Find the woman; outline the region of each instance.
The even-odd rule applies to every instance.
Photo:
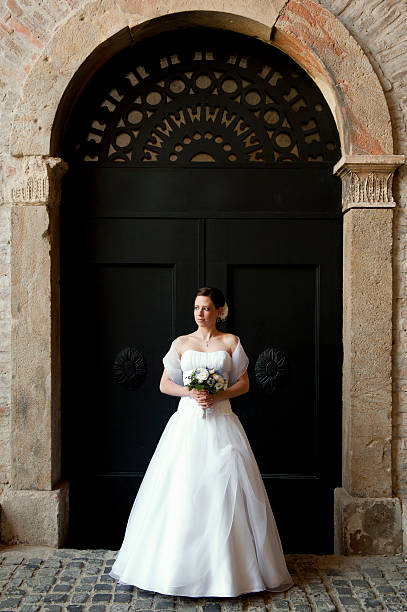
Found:
[[[181,398],[176,412],[170,417],[151,460],[136,498],[129,518],[123,543],[109,575],[121,582],[164,594],[197,597],[209,596],[228,597],[262,590],[285,591],[293,585],[288,572],[275,522],[254,455],[239,419],[232,411],[229,399],[248,392],[249,386],[247,371],[248,359],[237,336],[217,330],[216,322],[227,310],[223,294],[216,288],[203,287],[196,292],[194,311],[197,328],[195,332],[176,338],[163,360],[164,368],[159,389],[164,393]],[[191,373],[198,367],[214,369],[223,374],[228,382],[227,388],[215,394],[187,387]]]

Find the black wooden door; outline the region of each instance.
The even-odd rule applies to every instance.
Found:
[[[191,317],[190,308],[191,294],[199,282],[199,254],[198,250],[199,220],[188,220],[89,218],[81,237],[75,236],[73,257],[63,269],[61,293],[64,308],[62,312],[63,398],[64,462],[71,489],[71,544],[77,546],[114,547],[119,545],[132,499],[135,495],[160,434],[174,408],[174,400],[159,393],[158,385],[162,370],[161,358],[168,349],[169,340]],[[139,387],[133,390],[115,380],[113,366],[118,354],[126,348],[137,348],[144,360],[147,372]],[[122,367],[123,383],[127,381],[125,361]]]
[[[212,35],[214,49],[205,51],[197,33],[177,34],[176,41],[181,50],[164,51],[172,36],[127,51],[98,74],[86,90],[72,116],[67,133],[66,154],[71,166],[64,180],[61,213],[61,282],[63,475],[70,482],[71,546],[119,548],[131,505],[166,422],[176,408],[177,400],[160,394],[161,360],[174,336],[194,330],[192,306],[195,288],[205,283],[220,286],[226,294],[231,312],[225,329],[239,335],[250,359],[251,392],[232,402],[245,427],[263,475],[287,552],[331,552],[333,547],[333,489],[340,484],[341,375],[341,227],[339,182],[331,174],[340,149],[333,121],[324,100],[307,76],[279,53],[240,37]],[[287,372],[273,392],[269,378],[278,374],[278,364],[270,363],[270,348],[286,358]],[[123,361],[123,348],[137,351],[138,387],[125,387],[133,371]],[[138,64],[144,52],[150,60],[143,71]]]
[[[333,487],[339,482],[340,430],[341,339],[340,334],[341,307],[340,300],[341,231],[339,220],[259,219],[208,220],[207,228],[207,278],[216,286],[226,287],[229,300],[233,304],[228,325],[241,336],[251,360],[249,370],[251,385],[249,394],[233,401],[234,409],[241,419],[253,447],[287,550],[326,552],[332,550]]]
[[[150,181],[157,182],[157,172],[97,171],[85,177],[79,173],[70,184],[82,183],[81,205],[89,201],[97,183],[102,187],[92,209],[96,212],[83,223],[79,233],[70,227],[62,205],[63,249],[72,255],[63,265],[62,285],[64,440],[65,469],[71,483],[71,545],[118,547],[132,502],[165,423],[176,406],[175,400],[161,395],[157,388],[162,369],[161,359],[174,336],[193,330],[192,301],[195,288],[204,282],[224,288],[231,308],[227,328],[240,336],[250,358],[251,389],[248,395],[233,401],[258,459],[287,550],[330,551],[332,547],[333,488],[339,483],[340,432],[341,226],[335,215],[322,219],[273,211],[283,192],[292,203],[299,184],[310,183],[309,171],[298,170],[296,180],[288,182],[270,169],[257,172],[255,186],[241,171],[185,169],[158,172],[162,190],[170,183],[174,187],[164,200],[147,188]],[[138,389],[127,389],[114,380],[112,367],[119,350],[132,346],[140,350],[147,366],[147,378]],[[270,347],[283,352],[290,372],[272,395],[262,388],[254,367],[261,353]],[[231,187],[229,199],[218,184],[239,185],[240,201],[265,201],[271,176],[279,195],[268,200],[268,213],[260,210],[230,212],[235,192]],[[189,218],[170,218],[191,191],[204,195],[206,190],[216,193],[211,202],[212,217],[203,217],[200,196],[190,205]],[[316,170],[311,182],[336,200],[327,171]],[[144,183],[155,218],[141,217],[146,201],[138,196],[137,186]],[[119,206],[109,194],[127,183],[126,196]],[[69,185],[64,192],[69,203]]]

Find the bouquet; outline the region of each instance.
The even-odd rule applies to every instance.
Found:
[[[227,388],[227,379],[221,371],[207,368],[196,368],[185,378],[188,380],[187,385],[190,390],[194,388],[198,390],[205,390],[211,394],[215,394],[219,391]],[[206,410],[203,410],[203,418],[206,418]]]

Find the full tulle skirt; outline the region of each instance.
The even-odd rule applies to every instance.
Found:
[[[153,455],[135,500],[129,517],[123,542],[109,575],[122,583],[165,594],[195,597],[211,596],[226,597],[263,590],[285,591],[293,584],[287,569],[276,525],[260,473],[245,432],[236,414],[232,412],[229,400],[218,402],[202,419],[202,410],[194,400],[186,397],[181,399],[177,410],[169,419]]]

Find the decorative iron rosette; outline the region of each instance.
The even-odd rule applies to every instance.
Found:
[[[117,383],[129,389],[135,389],[141,386],[146,378],[147,370],[147,365],[144,357],[140,350],[134,347],[128,347],[119,351],[114,361],[113,368],[113,380]]]
[[[270,394],[278,389],[288,373],[288,366],[286,357],[282,351],[274,348],[269,348],[262,352],[258,357],[255,366],[255,371],[256,379],[259,385],[265,393]]]

